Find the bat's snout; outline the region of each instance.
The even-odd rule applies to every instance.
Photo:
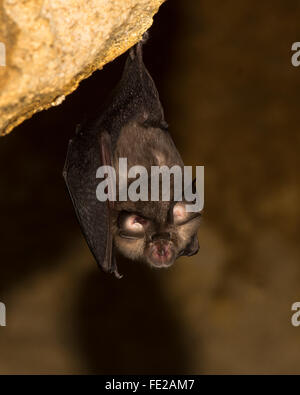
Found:
[[[174,252],[172,247],[172,243],[168,240],[164,239],[159,239],[155,241],[154,241],[152,246],[151,249],[150,258],[150,262],[153,266],[158,267],[167,267],[171,265],[174,261]]]

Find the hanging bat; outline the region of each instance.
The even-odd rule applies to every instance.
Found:
[[[143,261],[156,268],[169,267],[180,255],[190,256],[197,253],[198,247],[197,231],[199,227],[199,213],[188,212],[183,201],[161,201],[118,201],[99,201],[96,197],[96,191],[99,181],[96,177],[97,169],[101,166],[112,166],[116,171],[116,179],[118,181],[120,158],[127,158],[128,167],[139,165],[150,171],[151,166],[184,166],[181,158],[170,136],[157,90],[153,81],[143,62],[142,55],[143,40],[130,49],[121,80],[118,85],[107,109],[90,125],[77,131],[75,137],[70,141],[63,174],[80,224],[88,245],[98,264],[104,271],[113,273],[119,277],[116,261],[116,251],[135,261]],[[170,187],[174,189],[172,182]]]

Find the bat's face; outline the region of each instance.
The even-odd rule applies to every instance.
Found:
[[[168,267],[173,264],[177,257],[184,255],[193,255],[197,253],[199,246],[198,247],[197,231],[199,227],[200,217],[200,213],[188,213],[185,209],[185,204],[181,203],[166,206],[161,211],[161,202],[159,207],[157,204],[157,210],[149,210],[148,215],[143,216],[135,212],[121,211],[118,217],[114,240],[116,248],[125,256],[134,260],[144,261],[153,267],[159,268]]]

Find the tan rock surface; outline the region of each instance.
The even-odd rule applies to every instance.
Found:
[[[98,69],[124,52],[138,41],[142,35],[152,24],[152,18],[164,0],[26,0],[0,0],[0,42],[4,43],[6,48],[6,66],[0,66],[0,136],[8,133],[16,126],[36,112],[60,103],[64,100],[65,96],[75,90],[81,80],[88,77],[94,70]]]

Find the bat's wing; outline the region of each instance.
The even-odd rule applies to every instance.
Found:
[[[96,171],[100,165],[104,165],[107,157],[109,157],[109,148],[107,145],[107,138],[102,139],[102,136],[106,136],[106,133],[100,133],[96,136],[95,134],[78,132],[76,136],[69,143],[68,151],[63,174],[67,186],[75,209],[78,220],[89,247],[100,267],[107,272],[114,272],[118,278],[117,269],[113,255],[112,236],[110,229],[110,211],[108,202],[100,202],[96,197],[97,180],[96,179]]]

